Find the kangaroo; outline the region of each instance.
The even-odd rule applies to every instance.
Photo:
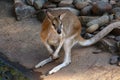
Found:
[[[79,46],[89,46],[95,44],[97,42],[109,33],[115,28],[116,28],[120,27],[120,21],[116,22],[111,24],[106,27],[101,31],[93,37],[89,39],[87,39],[87,40],[83,38],[80,34],[81,34],[81,31],[82,27],[80,22],[77,16],[72,13],[72,12],[68,10],[63,11],[61,10],[56,11],[58,10],[55,11],[47,12],[47,15],[42,24],[42,31],[41,29],[40,37],[42,41],[48,50],[49,52],[52,56],[51,56],[48,58],[42,61],[35,66],[35,68],[41,67],[50,62],[58,58],[59,56],[58,54],[62,46],[64,48],[65,54],[63,63],[62,63],[55,67],[47,73],[50,74],[52,74],[58,71],[62,68],[70,64],[71,62],[71,49],[74,45],[78,43],[79,44],[81,45]],[[54,51],[51,46],[56,46],[56,50]]]

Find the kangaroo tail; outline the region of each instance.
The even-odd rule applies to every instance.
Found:
[[[120,21],[112,23],[107,26],[93,37],[89,39],[84,40],[80,41],[82,40],[79,40],[79,44],[82,46],[89,46],[94,44],[100,40],[105,36],[110,33],[113,29],[118,28],[120,29]]]

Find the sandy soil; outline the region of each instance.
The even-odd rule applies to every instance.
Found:
[[[0,1],[0,43],[0,51],[4,53],[9,59],[10,60],[14,62],[18,62],[19,63],[27,68],[34,68],[35,65],[39,62],[48,57],[48,52],[41,42],[39,38],[40,27],[41,23],[35,18],[31,18],[20,21],[16,21],[13,15],[12,14],[12,9],[11,9],[13,4],[6,0],[7,1],[2,0],[4,1]],[[64,68],[56,73],[52,75],[47,75],[49,76],[42,75],[43,79],[46,80],[120,80],[120,67],[114,65],[110,65],[108,62],[111,55],[111,54],[106,52],[102,52],[98,54],[91,53],[97,49],[94,46],[81,48],[82,47],[77,46],[72,49],[72,63],[68,66]],[[48,64],[41,68],[35,70],[35,71],[40,72],[41,72],[44,74],[51,69],[62,62],[63,58],[63,51],[61,51],[60,54],[61,54],[61,58],[60,59]]]

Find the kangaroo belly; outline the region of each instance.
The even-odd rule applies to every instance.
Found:
[[[58,46],[60,42],[60,36],[59,35],[54,33],[50,33],[47,41],[48,43],[49,44],[54,46]]]
[[[55,46],[58,46],[59,44],[59,40],[51,39],[49,41],[48,39],[48,44]]]

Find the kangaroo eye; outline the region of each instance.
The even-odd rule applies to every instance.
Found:
[[[55,30],[56,28],[56,26],[53,22],[52,24],[53,26]]]
[[[53,26],[56,26],[54,25],[56,24],[52,23]]]

